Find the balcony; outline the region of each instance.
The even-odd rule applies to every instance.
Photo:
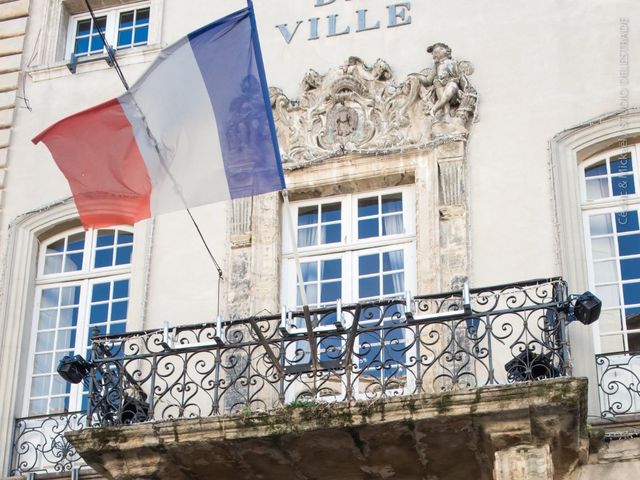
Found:
[[[437,432],[447,445],[461,442],[442,430],[444,419],[476,435],[490,435],[492,448],[507,448],[517,438],[532,438],[531,425],[552,414],[558,417],[566,432],[535,430],[548,441],[565,442],[565,451],[578,451],[586,399],[585,386],[577,380],[544,380],[565,376],[567,369],[566,323],[569,299],[565,282],[556,278],[434,295],[399,298],[242,319],[129,333],[118,337],[95,337],[89,377],[90,403],[88,414],[71,413],[16,420],[12,473],[77,471],[84,459],[99,472],[113,471],[145,453],[151,459],[146,468],[160,468],[156,453],[173,441],[189,467],[176,462],[166,468],[190,468],[214,452],[222,459],[243,455],[242,447],[228,439],[282,437],[292,458],[282,459],[282,449],[260,443],[264,464],[253,466],[254,471],[278,471],[277,466],[309,456],[299,447],[309,441],[305,431],[332,444],[332,435],[348,449],[361,448],[364,441],[371,452],[389,442],[401,444],[437,465],[437,447],[410,443],[416,431]],[[490,475],[493,467],[476,455],[479,461],[464,467]],[[171,478],[205,478],[211,467],[194,476],[164,472]],[[502,434],[495,429],[506,417],[512,422]],[[378,468],[362,460],[359,471]],[[554,456],[555,469],[566,467]],[[388,468],[402,468],[390,458]],[[140,478],[158,474],[141,471]],[[360,439],[368,427],[367,441]],[[466,443],[460,450],[476,448]],[[530,399],[522,405],[521,395]]]

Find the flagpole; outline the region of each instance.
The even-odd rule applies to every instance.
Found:
[[[178,184],[168,168],[165,160],[159,149],[158,144],[148,125],[146,118],[140,107],[132,94],[129,94],[133,105],[135,106],[141,117],[142,122],[144,126],[162,166],[164,167],[165,171],[173,183],[174,187],[180,198],[204,246],[218,273],[219,281],[223,279],[223,272],[219,264],[215,258],[200,228],[187,205],[186,201]],[[108,55],[126,91],[130,93],[130,87],[116,59],[112,48],[101,29],[97,25],[97,19],[93,10],[88,0],[84,0],[94,24],[102,40]],[[219,304],[218,306],[218,315],[219,313]]]
[[[298,286],[301,299],[305,322],[307,330],[314,371],[317,371],[319,367],[318,362],[317,347],[315,339],[314,328],[311,319],[309,304],[304,285],[304,278],[302,272],[300,258],[298,250],[291,208],[288,195],[288,191],[285,188],[282,192],[284,203],[284,209],[286,217],[285,223],[288,224],[288,228],[294,257],[298,282]]]

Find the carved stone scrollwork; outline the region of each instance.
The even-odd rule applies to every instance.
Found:
[[[450,48],[439,42],[429,47],[428,52],[433,55],[434,66],[410,75],[400,84],[395,83],[390,67],[385,61],[379,59],[373,66],[366,65],[360,58],[351,57],[340,67],[330,70],[324,76],[311,69],[305,76],[302,83],[303,95],[297,100],[289,100],[279,88],[270,88],[271,101],[285,168],[294,169],[328,158],[349,153],[361,154],[386,153],[422,147],[448,139],[464,139],[476,112],[477,94],[467,78],[474,72],[470,62],[452,60]]]

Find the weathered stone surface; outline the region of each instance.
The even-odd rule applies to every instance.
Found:
[[[89,429],[67,435],[89,465],[108,478],[120,480],[163,478],[181,479],[215,478],[219,480],[270,479],[309,479],[364,480],[369,479],[490,480],[494,475],[494,458],[500,459],[496,465],[526,464],[530,471],[551,470],[551,460],[557,478],[563,478],[584,455],[586,432],[586,381],[579,379],[558,379],[545,381],[429,396],[399,397],[347,404],[312,403],[295,408],[287,408],[268,413],[256,413],[232,417],[185,419],[118,427]],[[496,476],[495,478],[549,478],[541,477]]]
[[[0,4],[0,20],[19,18],[26,17],[28,14],[30,0],[15,0]]]

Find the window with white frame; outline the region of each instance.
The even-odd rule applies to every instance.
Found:
[[[415,282],[415,231],[413,190],[410,186],[391,189],[292,203],[292,215],[296,239],[284,237],[283,304],[290,309],[302,306],[292,247],[294,241],[298,247],[305,293],[311,307],[332,306],[339,299],[347,303],[397,297],[412,289]],[[359,325],[372,330],[359,336],[359,342],[354,348],[354,360],[361,368],[359,373],[361,380],[369,377],[377,382],[386,382],[385,376],[404,376],[401,358],[405,353],[401,330],[388,329],[393,321],[387,311],[389,318],[362,317]],[[319,362],[332,358],[332,351],[342,347],[333,336],[329,345],[318,344]],[[300,361],[309,361],[307,355]],[[320,325],[320,329],[331,325]]]
[[[86,395],[83,399],[82,385],[70,385],[55,372],[59,361],[65,355],[80,354],[90,358],[90,337],[93,331],[101,335],[125,333],[129,306],[129,292],[133,246],[133,233],[130,227],[113,228],[84,231],[80,229],[69,231],[49,239],[41,244],[36,281],[33,331],[30,355],[27,415],[50,414],[86,408]]]
[[[105,54],[105,46],[100,33],[101,31],[109,44],[118,50],[145,45],[149,42],[150,14],[150,3],[138,3],[130,5],[95,12],[95,19],[88,13],[71,16],[69,22],[66,58],[71,58],[72,55],[78,58],[96,55],[101,56]]]
[[[603,303],[602,313],[596,327],[599,331],[597,348],[602,353],[629,351],[640,351],[640,199],[636,192],[638,187],[638,147],[632,146],[627,148],[610,151],[593,156],[582,164],[583,178],[582,182],[583,214],[589,266],[590,285]]]

